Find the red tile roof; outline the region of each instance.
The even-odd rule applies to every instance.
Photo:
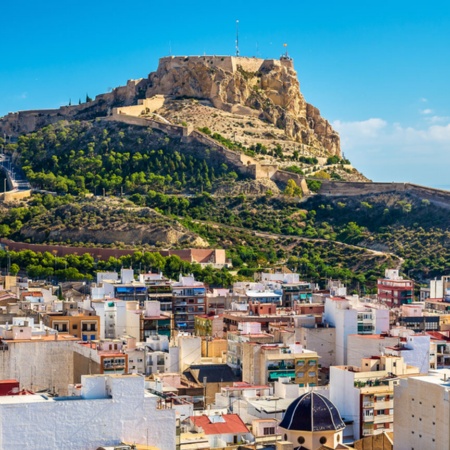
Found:
[[[205,415],[199,416],[191,416],[190,419],[194,425],[203,429],[205,435],[228,434],[236,434],[249,433],[248,429],[241,419],[238,414],[225,414],[219,417],[223,418],[223,422],[211,422],[210,417]]]

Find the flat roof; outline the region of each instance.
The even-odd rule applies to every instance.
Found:
[[[74,336],[67,334],[63,334],[59,333],[56,340],[54,334],[46,336],[46,335],[35,336],[30,339],[11,339],[1,338],[0,340],[8,344],[18,343],[43,342],[50,342],[73,341],[78,341],[81,339]]]

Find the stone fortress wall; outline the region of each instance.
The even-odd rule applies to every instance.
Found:
[[[277,165],[263,165],[250,156],[229,149],[207,135],[189,126],[188,127],[161,122],[150,118],[137,117],[133,114],[141,114],[145,108],[143,103],[137,110],[135,106],[128,107],[114,108],[111,116],[105,118],[102,120],[117,121],[131,125],[144,126],[159,130],[173,137],[181,137],[182,142],[187,144],[196,142],[205,145],[210,149],[219,153],[240,172],[249,176],[255,179],[270,179],[286,184],[289,179],[293,179],[302,189],[305,194],[309,192],[304,178],[296,174],[278,170]]]
[[[422,199],[428,200],[433,203],[442,207],[450,209],[450,191],[442,190],[418,185],[410,183],[388,182],[344,182],[324,180],[320,180],[322,184],[319,194],[326,196],[354,196],[371,194],[390,193],[398,192],[402,193],[406,193]]]
[[[238,70],[239,65],[244,71],[254,73],[266,67],[268,68],[276,66],[285,66],[293,68],[292,60],[288,59],[265,59],[249,57],[225,56],[206,56],[172,56],[160,58],[159,63],[161,65],[170,66],[172,69],[184,65],[188,60],[193,62],[197,61],[206,62],[212,66],[229,72],[234,73]]]

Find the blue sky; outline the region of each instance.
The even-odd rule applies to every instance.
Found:
[[[128,79],[145,77],[156,68],[158,58],[167,55],[234,54],[235,22],[239,18],[241,56],[278,57],[283,51],[283,43],[287,43],[299,77],[302,92],[308,102],[316,106],[340,133],[343,152],[364,174],[375,181],[409,181],[431,186],[449,186],[450,148],[450,44],[450,4],[440,1],[430,3],[405,1],[380,2],[330,1],[315,2],[300,0],[282,3],[262,1],[230,2],[183,1],[155,2],[137,0],[129,4],[116,1],[35,2],[18,0],[2,4],[0,68],[0,115],[19,110],[56,107],[105,92],[114,87],[125,84]]]

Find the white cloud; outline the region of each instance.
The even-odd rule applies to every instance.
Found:
[[[434,115],[436,116],[428,117],[426,118],[427,122],[432,123],[430,124],[441,123],[450,123],[450,117],[446,116],[438,116]]]
[[[331,125],[340,133],[342,141],[351,148],[362,146],[384,145],[388,144],[402,146],[405,144],[445,143],[450,145],[450,118],[433,116],[424,128],[417,128],[410,126],[403,126],[398,123],[394,123],[390,124],[386,121],[380,118],[373,118],[362,121],[344,122],[336,119]],[[443,122],[445,124],[438,124]]]
[[[364,121],[344,122],[337,120],[332,124],[335,129],[344,135],[354,133],[358,135],[370,137],[376,137],[381,130],[387,126],[387,122],[382,119],[376,118],[372,118]]]
[[[428,101],[428,99],[423,97],[420,99],[420,102],[425,103],[429,102]]]
[[[346,122],[337,120],[331,124],[341,135],[341,149],[357,168],[372,179],[380,181],[415,181],[423,184],[434,185],[439,181],[443,184],[447,183],[450,163],[450,118],[446,117],[432,116],[423,121],[421,126],[405,126],[398,123],[390,123],[380,118],[372,118],[361,121]]]
[[[428,115],[433,113],[433,110],[428,108],[426,109],[418,111],[423,115]]]

